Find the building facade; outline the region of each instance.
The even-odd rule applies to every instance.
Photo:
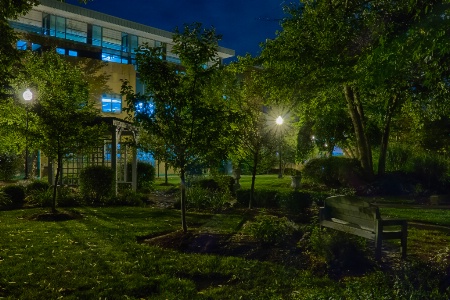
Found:
[[[126,106],[120,94],[122,80],[127,79],[137,92],[144,93],[144,86],[139,79],[139,75],[136,70],[136,57],[135,48],[145,43],[152,47],[163,47],[165,56],[161,58],[178,65],[180,61],[172,51],[173,45],[173,33],[69,4],[51,0],[40,0],[40,5],[36,6],[26,15],[10,22],[11,26],[22,36],[17,43],[17,48],[22,50],[41,51],[55,49],[60,54],[71,58],[69,59],[84,58],[106,62],[102,70],[107,76],[107,89],[95,96],[96,103],[104,119],[110,126],[111,130],[101,149],[94,150],[96,154],[67,161],[63,170],[63,184],[76,184],[77,173],[84,166],[88,164],[99,164],[110,165],[116,170],[118,182],[130,182],[127,178],[127,161],[136,160],[136,156],[159,166],[162,171],[166,168],[144,153],[135,153],[130,156],[126,142],[136,137],[137,131],[133,126],[125,121],[126,114],[124,110]],[[52,164],[44,159],[40,159],[37,166],[39,177],[47,175],[51,178],[52,172]],[[221,60],[234,56],[234,50],[218,47],[218,55]]]

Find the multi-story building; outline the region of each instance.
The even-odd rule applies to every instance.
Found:
[[[135,64],[135,48],[144,43],[157,47],[163,47],[165,55],[161,58],[176,64],[181,62],[172,51],[173,43],[172,37],[173,33],[76,6],[52,0],[40,0],[40,5],[36,6],[26,15],[9,23],[18,32],[23,33],[22,37],[17,43],[18,49],[36,51],[54,49],[62,55],[87,58],[107,62],[103,70],[109,76],[107,81],[108,91],[98,95],[97,104],[105,121],[109,122],[112,128],[110,137],[105,142],[103,148],[98,150],[94,162],[109,165],[116,169],[118,181],[126,181],[127,152],[123,138],[126,134],[132,136],[136,133],[134,128],[123,119],[127,114],[123,111],[126,105],[120,94],[122,79],[128,80],[137,92],[143,92],[144,86],[140,81]],[[76,173],[85,165],[91,163],[92,154],[88,161],[83,157],[66,162],[63,172],[64,183],[71,183],[69,178],[77,178]],[[51,163],[43,159],[38,164],[39,173],[47,173],[51,178]],[[218,53],[220,60],[234,56],[234,50],[218,47]]]

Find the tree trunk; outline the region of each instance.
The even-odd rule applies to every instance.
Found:
[[[252,209],[253,202],[254,196],[254,191],[256,175],[257,170],[258,158],[258,152],[255,152],[253,156],[253,161],[252,174],[252,178],[250,194],[249,205],[249,209]]]
[[[167,186],[168,182],[168,165],[166,161],[165,163],[165,183]]]
[[[352,87],[344,84],[344,92],[347,103],[349,113],[352,120],[353,126],[355,133],[356,140],[357,146],[357,154],[361,164],[361,166],[368,177],[371,178],[373,177],[373,169],[371,148],[364,129],[364,117],[363,108],[357,94]]]
[[[52,205],[51,210],[52,208],[52,213],[56,213],[57,212],[56,207],[56,203],[57,189],[59,181],[59,177],[61,172],[62,164],[62,155],[59,153],[58,152],[57,165],[58,163],[57,168],[54,185],[53,186]]]
[[[187,233],[186,214],[186,191],[185,174],[185,170],[183,166],[180,171],[181,187],[180,185],[181,191],[181,214],[182,228],[184,233]]]
[[[394,96],[388,99],[387,108],[384,125],[382,133],[382,136],[380,148],[380,152],[378,166],[378,175],[382,175],[385,173],[386,169],[386,164],[388,144],[390,132],[390,126],[392,118],[392,116],[394,112],[396,104],[396,96]]]

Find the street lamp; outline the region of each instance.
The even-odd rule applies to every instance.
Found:
[[[29,175],[28,164],[28,155],[29,157],[28,148],[28,110],[29,112],[28,104],[32,99],[33,95],[30,89],[26,89],[23,93],[22,95],[24,100],[26,101],[26,132],[25,136],[26,140],[25,149],[25,173],[24,178],[25,180],[29,178],[28,175]]]
[[[281,129],[280,132],[280,136],[279,153],[279,173],[278,178],[282,178],[282,164],[281,147]],[[281,126],[282,125],[284,120],[283,119],[281,116],[278,116],[276,120],[276,124],[279,126]]]

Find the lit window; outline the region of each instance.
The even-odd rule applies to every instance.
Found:
[[[17,41],[16,48],[19,50],[26,50],[27,48],[27,42],[22,40],[18,40],[20,41]]]
[[[65,55],[65,49],[63,48],[56,48],[56,51],[58,54]]]
[[[109,113],[121,113],[122,109],[122,100],[121,95],[115,94],[103,94],[102,97],[102,112]]]
[[[41,45],[40,44],[32,43],[32,51],[38,51],[41,47]]]
[[[78,56],[78,55],[77,51],[73,50],[69,50],[68,53],[69,56]]]

